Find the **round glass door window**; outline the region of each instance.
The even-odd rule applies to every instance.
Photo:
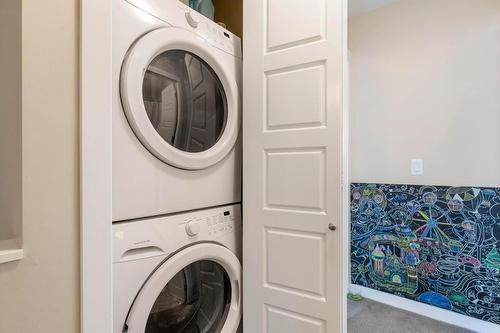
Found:
[[[158,333],[162,332],[177,333],[215,333],[220,332],[225,322],[228,313],[231,300],[231,286],[229,278],[223,267],[212,261],[204,260],[191,264],[178,273],[167,283],[154,303],[147,321],[145,333]]]
[[[204,61],[193,53],[181,50],[169,50],[157,56],[148,66],[144,76],[142,92],[145,110],[153,127],[165,142],[174,147],[185,152],[195,153],[202,152],[209,149],[215,145],[224,131],[227,119],[227,100],[222,84],[213,69]]]

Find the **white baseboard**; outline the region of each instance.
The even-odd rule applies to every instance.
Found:
[[[387,293],[357,285],[353,285],[352,289],[357,289],[363,297],[385,304],[411,312],[453,325],[474,331],[480,333],[500,333],[500,325],[497,325],[484,321],[443,309]]]

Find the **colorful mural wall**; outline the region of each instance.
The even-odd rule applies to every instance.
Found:
[[[500,324],[500,188],[486,188],[369,184],[351,184],[351,267],[353,283],[411,299],[494,323]]]

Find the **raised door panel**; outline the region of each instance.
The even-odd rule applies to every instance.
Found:
[[[267,51],[282,49],[322,39],[325,33],[325,23],[326,9],[325,0],[290,1],[288,0],[265,0],[264,10],[267,11]]]
[[[319,319],[312,317],[304,316],[300,314],[291,312],[271,306],[266,306],[265,309],[265,329],[266,327],[265,333],[281,332],[292,333],[325,333],[325,324],[324,320]]]
[[[320,126],[324,125],[326,101],[325,80],[325,68],[324,63],[314,63],[303,66],[288,68],[284,70],[273,71],[266,73],[266,92],[267,130],[288,129]]]
[[[265,253],[266,257],[265,264],[265,283],[266,287],[281,289],[286,292],[290,292],[321,300],[325,300],[325,286],[326,282],[325,273],[325,239],[324,234],[317,234],[278,229],[266,229]]]
[[[266,151],[265,179],[265,207],[270,208],[285,208],[293,210],[323,212],[325,208],[325,153],[323,149],[313,149],[303,150],[270,150]]]

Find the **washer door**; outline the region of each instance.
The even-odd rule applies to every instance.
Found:
[[[184,169],[202,169],[214,165],[226,156],[232,149],[237,139],[239,126],[239,93],[235,78],[227,73],[232,64],[223,64],[220,60],[222,52],[209,44],[196,34],[180,28],[169,27],[153,31],[138,40],[131,48],[122,66],[120,89],[122,104],[127,118],[135,134],[144,146],[159,159],[173,166]]]
[[[188,248],[176,254],[163,263],[150,277],[143,286],[133,303],[126,322],[128,333],[158,333],[162,332],[177,333],[236,333],[241,317],[240,291],[241,267],[239,261],[234,254],[223,246],[212,244],[199,244]]]

